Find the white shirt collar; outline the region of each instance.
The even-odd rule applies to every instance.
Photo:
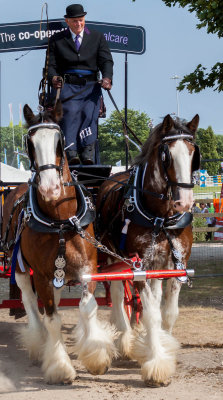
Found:
[[[77,35],[69,28],[71,35],[73,40],[75,41]],[[84,28],[80,33],[79,36],[79,40],[82,41],[84,32]]]

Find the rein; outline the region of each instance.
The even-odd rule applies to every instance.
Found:
[[[124,181],[119,181],[113,178],[110,177],[105,180],[109,181],[114,182],[128,189],[133,188],[131,189],[136,189],[140,192],[152,195],[153,196],[162,200],[169,200],[169,197],[165,196],[166,195],[155,193],[157,192],[152,192],[147,190],[141,189],[129,183],[125,183]],[[80,183],[84,185],[99,180],[103,180],[104,182],[105,178],[104,177],[93,174],[85,173],[81,171],[81,175],[89,176],[90,177],[94,177],[95,179],[90,180],[86,180],[79,182],[66,182],[65,181],[64,186],[72,186],[79,185]],[[130,171],[130,175],[134,168],[133,166],[129,171]],[[78,171],[76,171],[77,176],[78,175]],[[123,172],[119,173],[122,174],[122,173]]]
[[[121,120],[123,125],[124,135],[127,141],[129,139],[126,131],[126,127],[133,136],[140,146],[142,146],[143,145],[136,135],[126,122],[122,116],[120,111],[110,91],[111,90],[107,90],[108,94]],[[86,91],[87,87],[85,87],[77,93],[74,94],[62,100],[61,101],[62,104],[74,98],[83,93]],[[57,94],[55,100],[55,104],[60,94],[60,90],[61,89],[57,90]],[[98,81],[92,81],[88,83],[91,84],[101,83]]]
[[[139,144],[142,146],[142,142],[140,141],[136,135],[128,125],[122,116],[120,110],[119,110],[115,101],[110,91],[108,91],[108,94],[116,110],[117,111],[120,118],[123,124],[123,128],[125,126],[130,132],[138,143]]]

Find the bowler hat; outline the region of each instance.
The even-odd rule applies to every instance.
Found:
[[[84,16],[88,13],[86,12],[85,12],[82,5],[78,4],[71,4],[73,5],[69,5],[66,9],[66,15],[63,16],[66,18],[75,18]]]

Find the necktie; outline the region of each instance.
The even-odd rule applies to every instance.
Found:
[[[80,43],[78,39],[79,39],[80,35],[76,35],[75,42],[75,46],[77,51],[79,51],[80,45]]]

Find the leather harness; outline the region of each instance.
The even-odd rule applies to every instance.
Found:
[[[158,234],[163,228],[172,230],[177,229],[182,229],[191,224],[193,218],[192,213],[188,212],[181,213],[177,213],[172,216],[167,217],[163,218],[155,216],[150,213],[143,207],[142,200],[142,191],[140,191],[142,179],[143,174],[146,167],[138,166],[132,172],[134,179],[134,186],[129,188],[131,189],[128,192],[125,197],[125,204],[127,204],[125,215],[129,219],[134,223],[147,228],[153,228],[154,234]]]

